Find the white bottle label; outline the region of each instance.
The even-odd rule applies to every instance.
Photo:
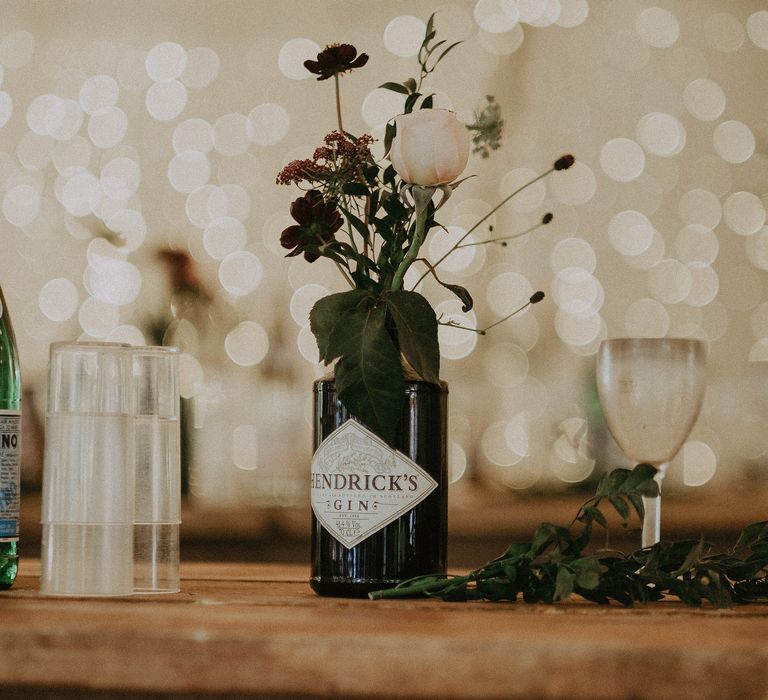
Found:
[[[347,549],[355,546],[419,504],[437,487],[437,482],[423,469],[403,454],[391,448],[377,436],[354,420],[348,420],[321,443],[313,458],[311,470],[311,504],[316,517],[325,529]]]
[[[21,412],[0,410],[0,542],[18,541],[18,529],[20,502],[19,486],[20,480],[21,452]]]

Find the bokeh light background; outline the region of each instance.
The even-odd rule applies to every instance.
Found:
[[[402,97],[376,86],[413,77],[426,19],[434,10],[440,38],[462,41],[427,83],[438,105],[452,108],[467,123],[486,94],[496,95],[507,125],[504,146],[487,160],[472,158],[466,174],[473,174],[440,213],[448,233],[434,233],[426,249],[434,260],[502,198],[568,151],[578,159],[574,167],[532,187],[488,220],[496,236],[515,235],[553,211],[552,225],[503,246],[470,245],[444,261],[443,277],[469,287],[477,302],[469,315],[436,284],[422,288],[444,319],[489,326],[542,289],[548,300],[484,336],[442,327],[443,376],[451,385],[451,469],[455,492],[478,485],[497,493],[559,488],[588,479],[606,466],[625,463],[602,427],[593,382],[595,354],[601,339],[611,336],[694,336],[709,342],[709,385],[702,416],[668,476],[669,488],[704,491],[766,477],[768,321],[767,274],[768,9],[762,0],[512,0],[375,2],[283,0],[52,1],[4,0],[0,16],[0,278],[16,327],[27,385],[42,407],[49,342],[77,338],[145,343],[162,336],[182,347],[182,392],[189,401],[193,439],[191,497],[207,504],[296,504],[305,499],[311,436],[311,382],[323,373],[306,319],[315,300],[343,286],[333,265],[285,258],[278,239],[297,189],[274,185],[275,173],[292,158],[307,157],[335,123],[332,83],[316,81],[301,64],[329,42],[349,42],[372,57],[367,67],[341,79],[346,129],[382,136],[384,123],[402,109]],[[184,252],[193,263],[175,281],[162,250]],[[476,242],[490,237],[484,226],[472,234]]]

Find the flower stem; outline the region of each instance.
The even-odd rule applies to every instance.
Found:
[[[416,227],[414,236],[404,257],[394,274],[391,285],[391,291],[402,290],[405,273],[416,258],[426,236],[428,212],[428,206],[435,191],[435,187],[425,187],[415,184],[412,188],[416,212]]]
[[[539,291],[533,294],[526,303],[501,319],[483,328],[474,328],[462,325],[456,322],[450,321],[444,322],[439,319],[437,324],[477,333],[479,335],[485,335],[487,331],[503,323],[509,319],[520,313],[530,306],[539,302],[544,298],[544,293]]]
[[[511,199],[528,187],[541,180],[556,170],[556,168],[552,167],[517,189],[507,196],[492,209],[483,217],[476,222],[454,245],[432,265],[436,268],[450,255],[457,250],[470,234],[475,230]],[[412,289],[416,289],[419,285],[430,272],[425,270]]]
[[[349,274],[345,270],[338,261],[334,261],[336,266],[341,274],[353,289],[356,287],[355,283]]]
[[[340,98],[340,89],[339,76],[337,72],[334,76],[335,86],[336,107],[338,126],[339,130],[343,135],[344,131],[342,121],[341,105]]]
[[[469,576],[450,576],[438,577],[427,576],[422,579],[406,582],[396,587],[371,592],[368,597],[372,600],[411,597],[432,592],[438,594],[447,587],[458,584],[462,585],[468,582],[470,578]]]
[[[488,244],[497,243],[504,244],[508,241],[513,240],[526,235],[547,224],[540,222],[524,230],[512,235],[494,238],[481,241],[475,241],[464,243],[459,243],[456,247],[457,249]]]

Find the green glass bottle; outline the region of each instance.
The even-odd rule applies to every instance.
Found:
[[[21,383],[17,347],[9,313],[0,287],[0,589],[10,588],[15,581],[18,569],[18,548],[20,496],[21,429]]]

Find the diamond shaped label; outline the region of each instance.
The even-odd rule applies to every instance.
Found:
[[[419,504],[437,487],[437,482],[422,468],[403,454],[391,448],[376,435],[351,418],[322,441],[313,458],[311,470],[311,504],[316,517],[327,531],[345,547],[352,548]]]

